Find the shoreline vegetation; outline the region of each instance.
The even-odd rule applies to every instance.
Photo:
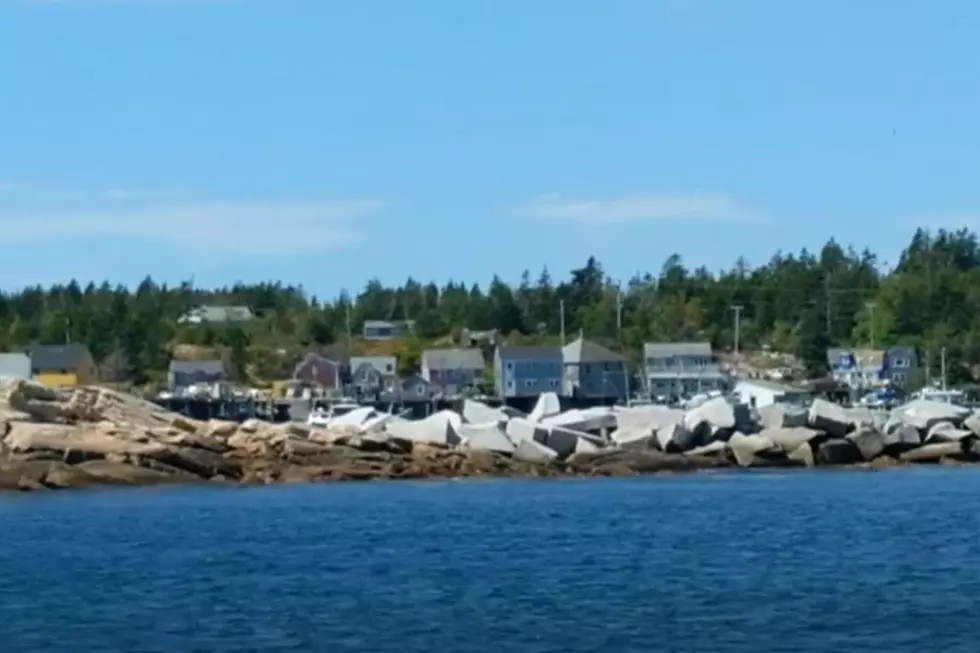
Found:
[[[24,491],[110,486],[136,486],[212,482],[247,485],[357,480],[480,477],[601,477],[745,468],[840,467],[871,470],[917,463],[962,464],[980,460],[980,420],[966,409],[926,401],[897,410],[885,424],[875,426],[873,415],[847,415],[841,407],[818,400],[807,414],[774,405],[763,411],[754,433],[744,434],[741,411],[715,400],[686,413],[662,407],[647,407],[619,415],[620,425],[601,447],[588,434],[557,426],[538,429],[532,418],[510,417],[506,434],[528,428],[528,438],[508,444],[503,425],[470,424],[457,415],[455,430],[444,427],[444,442],[404,436],[410,432],[421,433],[426,422],[405,422],[377,431],[336,427],[321,429],[293,423],[194,421],[133,396],[96,386],[60,391],[19,379],[0,386],[0,490]],[[809,426],[793,426],[802,417]]]
[[[528,271],[513,285],[497,277],[482,285],[454,281],[439,285],[411,279],[390,286],[373,279],[361,291],[330,298],[310,296],[301,286],[272,282],[206,289],[187,283],[167,286],[148,278],[134,288],[73,281],[49,287],[36,286],[0,295],[0,346],[5,351],[21,351],[33,344],[82,343],[97,362],[100,382],[151,389],[163,388],[170,359],[223,360],[234,382],[261,388],[291,377],[296,364],[312,350],[344,356],[397,355],[399,376],[416,372],[422,350],[466,343],[467,332],[493,332],[508,345],[560,345],[562,328],[569,334],[579,333],[639,363],[644,342],[708,341],[722,354],[732,348],[735,336],[732,306],[740,306],[739,342],[743,358],[762,350],[790,356],[811,378],[826,372],[828,347],[915,346],[923,357],[920,374],[906,381],[911,388],[922,383],[930,371],[938,377],[941,351],[945,348],[948,383],[962,384],[980,376],[980,321],[980,246],[974,233],[917,230],[907,247],[887,266],[870,251],[856,252],[831,240],[818,250],[774,254],[770,261],[754,265],[741,258],[728,270],[686,267],[678,256],[671,256],[658,268],[615,283],[594,257],[573,271]],[[413,320],[412,336],[389,341],[369,341],[360,337],[366,320]],[[183,319],[193,308],[246,306],[250,319],[195,323]]]

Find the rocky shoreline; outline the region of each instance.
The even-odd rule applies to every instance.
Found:
[[[920,426],[927,435],[913,446],[906,441],[919,431],[906,423],[880,430],[851,423],[845,429],[833,410],[820,405],[808,426],[775,425],[750,435],[708,426],[700,445],[682,451],[673,441],[659,436],[655,427],[647,437],[637,437],[637,419],[620,416],[620,433],[612,433],[606,446],[593,446],[584,431],[563,455],[553,455],[560,445],[547,438],[567,435],[572,429],[555,427],[544,438],[534,434],[516,445],[497,446],[475,425],[465,440],[448,436],[441,442],[399,435],[399,429],[314,428],[301,424],[270,424],[251,419],[242,424],[218,421],[198,422],[164,410],[149,402],[103,388],[89,387],[61,392],[28,381],[11,381],[0,388],[0,491],[24,491],[112,486],[211,483],[250,485],[359,480],[494,477],[627,476],[736,468],[844,467],[870,470],[919,463],[961,464],[980,461],[980,439],[963,424],[966,414],[954,425],[940,406],[936,416],[925,417]],[[681,436],[676,423],[668,428],[675,440]],[[784,423],[795,418],[787,411],[777,418]],[[907,430],[899,438],[887,436],[898,428]],[[467,434],[466,423],[455,429]]]

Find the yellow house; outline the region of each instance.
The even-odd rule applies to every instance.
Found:
[[[86,345],[79,343],[64,345],[32,345],[27,352],[31,360],[32,376],[35,381],[54,388],[67,388],[91,384],[97,382],[97,369],[93,358]]]

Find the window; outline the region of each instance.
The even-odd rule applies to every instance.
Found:
[[[510,362],[510,361],[506,363],[505,367],[507,371],[513,371],[513,362]]]
[[[591,365],[587,364],[583,365],[583,371],[587,374],[589,374],[591,371]]]
[[[537,385],[537,380],[535,379],[526,379],[525,382],[525,387],[530,388],[535,388]]]
[[[906,379],[906,375],[903,373],[896,373],[892,375],[892,380],[896,382],[903,383]]]
[[[391,363],[387,363],[385,366],[385,368],[386,372],[391,373],[393,370],[393,366]]]
[[[909,360],[905,358],[896,358],[893,362],[893,366],[897,368],[909,368],[910,364]]]
[[[506,384],[507,388],[513,390],[515,385],[514,381],[512,380],[508,380]]]

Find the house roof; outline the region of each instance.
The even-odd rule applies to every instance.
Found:
[[[173,373],[218,375],[226,373],[225,367],[223,362],[219,360],[202,360],[198,361],[178,360],[171,360],[169,370]]]
[[[188,321],[193,318],[206,322],[221,322],[244,321],[252,319],[254,315],[250,307],[244,306],[205,305],[194,308],[182,317],[180,321]]]
[[[77,369],[89,354],[88,347],[80,343],[72,343],[65,345],[44,345],[36,344],[28,348],[27,353],[31,360],[31,364],[34,369],[40,371]]]
[[[314,351],[308,352],[304,357],[304,361],[311,356],[317,356],[329,360],[334,363],[349,364],[351,358],[345,345],[337,343],[325,346],[318,351]]]
[[[853,352],[855,363],[860,367],[868,367],[881,368],[884,362],[885,351],[881,350],[863,349],[858,349]]]
[[[363,325],[364,327],[377,328],[404,326],[410,328],[414,326],[415,322],[414,320],[375,320],[369,319],[364,321]]]
[[[421,365],[430,370],[442,370],[461,369],[484,370],[484,360],[481,350],[474,348],[464,349],[430,349],[422,351]]]
[[[565,363],[567,364],[611,362],[619,362],[627,360],[623,356],[594,342],[580,337],[576,340],[562,348],[562,356]]]
[[[673,356],[712,356],[712,351],[710,343],[706,342],[644,343],[644,358],[661,358]]]
[[[389,375],[394,374],[397,367],[397,358],[394,356],[356,356],[350,358],[350,369],[356,371],[365,364],[373,368],[383,375]]]
[[[827,353],[827,362],[833,365],[837,363],[842,356],[849,356],[853,355],[852,350],[846,348],[836,347],[828,348]]]
[[[522,360],[561,360],[562,356],[562,351],[560,347],[554,346],[524,346],[515,345],[511,346],[502,346],[497,348],[497,354],[501,359]]]

